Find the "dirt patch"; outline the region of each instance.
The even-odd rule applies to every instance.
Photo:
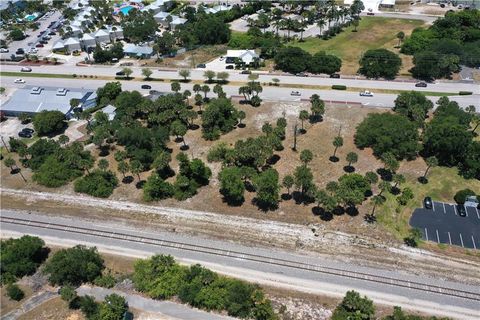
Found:
[[[85,318],[81,312],[77,310],[70,310],[68,307],[66,302],[59,297],[57,297],[46,302],[42,304],[36,308],[20,316],[17,320],[56,320],[60,319],[73,320],[85,320]]]
[[[216,45],[214,46],[207,46],[196,49],[179,54],[174,57],[170,58],[163,58],[161,62],[157,62],[157,57],[145,61],[143,66],[159,67],[176,68],[195,68],[197,64],[206,63],[226,53],[227,47],[224,45]]]
[[[32,296],[33,292],[33,290],[28,286],[22,284],[18,284],[19,287],[24,291],[25,295],[25,297],[20,301],[15,301],[10,299],[6,294],[6,287],[1,285],[0,290],[0,316],[2,316],[19,307],[23,304],[22,303]]]

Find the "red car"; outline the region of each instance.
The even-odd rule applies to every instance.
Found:
[[[43,47],[45,46],[41,43],[38,43],[36,46],[38,48]]]

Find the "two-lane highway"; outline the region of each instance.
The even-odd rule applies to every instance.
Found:
[[[233,243],[182,235],[177,233],[153,232],[123,226],[107,226],[95,221],[75,220],[31,214],[15,211],[3,210],[1,214],[1,232],[3,237],[27,234],[36,235],[45,239],[47,243],[62,245],[84,244],[97,246],[102,251],[122,255],[142,257],[154,254],[171,254],[184,263],[200,263],[218,272],[252,281],[310,293],[333,295],[340,297],[348,290],[353,289],[367,295],[378,303],[401,306],[405,308],[460,319],[478,319],[478,306],[480,302],[480,289],[474,286],[393,271],[360,266],[353,263],[344,263],[314,256],[307,256],[271,249],[245,246]]]

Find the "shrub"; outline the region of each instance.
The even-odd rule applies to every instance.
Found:
[[[101,287],[107,288],[111,288],[115,286],[116,282],[116,280],[114,276],[109,272],[108,274],[102,275],[98,277],[94,280],[94,284]]]
[[[63,129],[64,129],[66,125],[65,116],[62,112],[55,110],[52,111],[44,110],[34,116],[33,121],[34,128],[39,136],[48,135],[52,134],[57,133]]]
[[[332,85],[332,89],[335,90],[345,90],[348,88],[344,85]]]
[[[472,95],[473,93],[474,92],[466,91],[459,91],[459,95]]]
[[[464,204],[468,196],[475,196],[475,192],[469,189],[464,189],[459,191],[455,194],[454,199],[458,204]]]
[[[97,169],[88,174],[84,177],[77,179],[74,184],[74,188],[75,192],[85,193],[97,197],[106,198],[110,196],[113,192],[114,188],[118,186],[118,180],[114,174],[110,171],[103,171]]]
[[[6,288],[7,294],[10,299],[17,301],[19,301],[23,299],[25,295],[23,291],[15,284],[9,284]]]

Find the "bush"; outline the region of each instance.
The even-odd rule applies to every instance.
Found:
[[[115,278],[111,273],[107,273],[107,274],[99,276],[94,280],[94,284],[98,286],[106,288],[110,288],[114,287],[116,283],[116,279]]]
[[[107,198],[112,194],[114,189],[118,186],[118,180],[114,174],[110,171],[102,171],[98,169],[93,171],[85,176],[76,180],[74,184],[74,188],[75,192],[85,193],[96,197]]]
[[[332,89],[335,90],[346,90],[347,88],[347,86],[343,85],[332,85]]]
[[[9,284],[6,288],[7,294],[10,299],[17,301],[19,301],[23,299],[25,295],[23,291],[15,284]]]
[[[475,196],[475,192],[469,189],[464,189],[459,191],[455,194],[454,199],[458,204],[464,204],[468,196]]]
[[[466,91],[459,91],[459,95],[472,95],[473,93],[474,92]]]

